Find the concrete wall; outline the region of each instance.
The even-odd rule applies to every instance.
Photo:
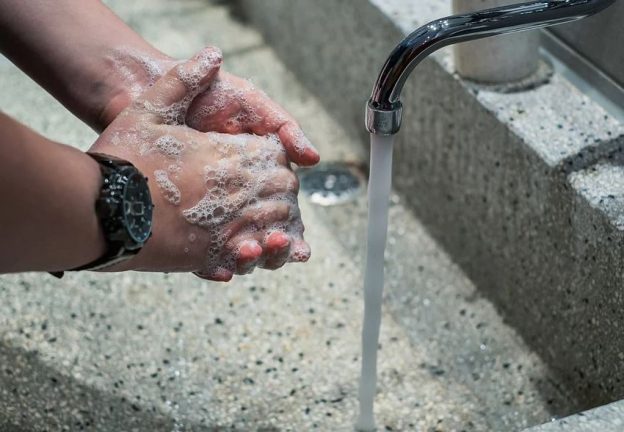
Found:
[[[555,28],[554,32],[616,81],[620,86],[624,86],[624,51],[622,47],[624,43],[624,32],[622,32],[622,22],[624,18],[624,2],[616,2],[608,11],[581,21],[560,26]]]
[[[394,185],[425,224],[476,283],[482,294],[493,300],[506,317],[576,395],[584,408],[624,397],[624,348],[619,329],[624,324],[622,288],[623,284],[624,232],[616,220],[624,211],[623,196],[607,193],[603,184],[623,172],[619,164],[597,177],[595,163],[620,151],[624,129],[622,124],[556,74],[548,84],[524,93],[502,94],[465,84],[452,74],[452,59],[442,52],[420,65],[404,90],[405,122],[396,147]],[[392,47],[410,30],[441,11],[440,2],[374,1],[239,0],[247,17],[262,31],[284,60],[345,127],[366,142],[363,125],[363,107],[379,68]]]

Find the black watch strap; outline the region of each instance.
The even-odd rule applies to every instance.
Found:
[[[94,153],[86,153],[97,161],[102,175],[102,179],[100,195],[95,205],[95,210],[98,215],[107,242],[107,251],[103,256],[92,262],[67,271],[96,270],[102,270],[128,260],[138,253],[147,239],[140,242],[131,239],[130,235],[119,235],[125,231],[120,222],[123,218],[121,214],[124,210],[125,203],[122,189],[120,184],[116,184],[122,176],[124,170],[134,176],[139,175],[141,179],[145,181],[145,187],[147,187],[147,180],[130,162],[104,154]],[[149,223],[151,227],[151,213],[153,205],[150,198],[146,204],[149,214]],[[54,277],[62,278],[65,272],[50,272]],[[146,193],[149,197],[149,189]],[[152,234],[150,229],[148,236]]]
[[[130,254],[129,251],[125,251],[120,248],[118,256],[114,256],[112,257],[107,254],[103,256],[95,261],[79,267],[67,270],[66,271],[76,271],[89,270],[93,271],[102,270],[125,261],[133,257],[140,249],[140,248],[134,251]],[[59,272],[48,272],[52,275],[58,278],[63,278],[65,271],[57,271]]]

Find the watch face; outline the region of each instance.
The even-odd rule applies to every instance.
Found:
[[[129,175],[127,181],[123,194],[124,212],[124,218],[127,231],[134,241],[142,245],[149,238],[151,231],[153,205],[146,179],[140,174],[135,172]]]

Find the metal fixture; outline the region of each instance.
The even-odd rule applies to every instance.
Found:
[[[595,14],[613,4],[616,0],[553,0],[530,2],[444,18],[432,22],[418,29],[402,41],[389,56],[378,77],[370,99],[367,105],[366,125],[369,132],[379,135],[394,135],[399,131],[402,119],[402,105],[400,101],[401,92],[407,79],[415,67],[431,53],[441,48],[455,43],[478,39],[501,34],[533,29],[569,22]]]
[[[463,78],[477,83],[496,86],[505,85],[522,88],[520,83],[525,81],[530,84],[534,76],[544,65],[540,63],[539,50],[540,32],[536,30],[482,39],[465,43],[453,44],[453,50],[455,71]],[[517,4],[519,0],[452,0],[453,14],[464,14],[486,9],[490,9]]]
[[[364,174],[353,164],[334,162],[322,163],[311,169],[303,169],[298,171],[301,185],[301,190],[309,199],[312,203],[324,206],[331,206],[345,203],[356,199],[362,189],[361,185],[366,183]]]
[[[542,42],[543,52],[550,62],[554,63],[556,71],[564,76],[583,92],[591,94],[592,98],[612,115],[624,123],[624,86],[619,84],[553,32],[548,29],[542,32]]]

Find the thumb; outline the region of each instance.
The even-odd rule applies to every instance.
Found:
[[[195,97],[206,90],[219,72],[222,61],[222,55],[220,49],[213,47],[207,47],[190,59],[178,64],[164,75],[150,88],[143,93],[136,101],[136,105],[151,114],[155,123],[179,124],[183,123],[188,108]]]

